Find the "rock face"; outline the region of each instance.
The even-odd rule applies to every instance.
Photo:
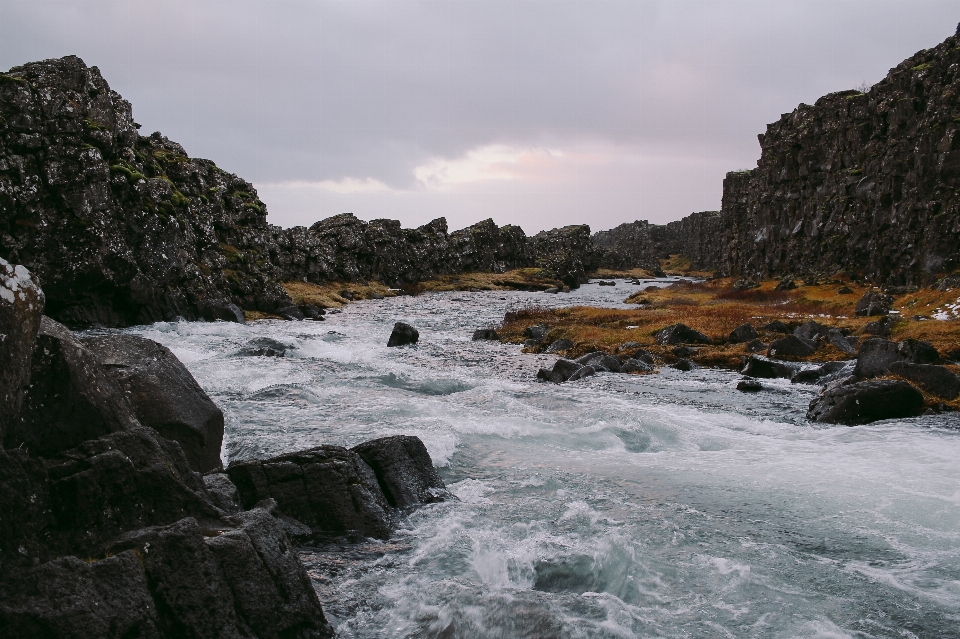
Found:
[[[587,273],[596,270],[601,262],[603,251],[591,238],[589,225],[574,225],[542,232],[533,237],[530,241],[536,265],[548,276],[561,281],[571,288],[577,288],[588,281]]]
[[[418,343],[419,332],[413,327],[403,322],[396,322],[387,344],[388,347],[392,347]]]
[[[600,266],[612,269],[621,269],[642,268],[650,270],[659,270],[659,260],[660,252],[651,237],[651,229],[656,225],[651,225],[646,221],[637,221],[630,223],[625,223],[607,231],[601,231],[594,233],[592,237],[594,242],[604,250],[600,261]]]
[[[3,442],[8,426],[19,413],[23,398],[23,393],[29,381],[33,348],[39,328],[44,305],[44,295],[25,268],[20,265],[11,265],[0,257],[0,406],[4,407],[0,416],[0,443]]]
[[[121,390],[92,353],[66,327],[44,316],[41,321],[31,363],[30,386],[25,393],[20,417],[10,424],[3,444],[9,448],[23,446],[32,453],[47,457],[76,446],[81,442],[140,425],[133,411]]]
[[[907,382],[892,380],[870,380],[844,385],[839,383],[826,387],[821,395],[812,401],[806,418],[819,422],[851,425],[868,423],[876,420],[910,417],[918,415],[924,410],[924,402],[922,394]]]
[[[129,103],[110,88],[96,67],[87,67],[78,57],[70,56],[12,68],[0,81],[0,256],[31,269],[47,294],[46,314],[67,324],[127,325],[176,318],[237,320],[239,307],[270,312],[292,302],[277,283],[280,273],[268,259],[266,209],[249,183],[216,167],[211,161],[191,159],[181,146],[156,133],[148,137],[139,136]]]
[[[111,336],[87,338],[81,341],[96,357],[115,382],[124,392],[139,422],[154,429],[164,437],[178,442],[193,469],[202,472],[221,467],[220,452],[224,430],[224,418],[222,413],[179,360],[165,347],[151,340],[131,335],[111,335]]]
[[[760,136],[761,156],[755,169],[728,173],[724,181],[721,213],[696,213],[664,227],[649,226],[646,230],[657,256],[676,253],[689,257],[694,268],[718,270],[722,274],[764,279],[775,276],[822,277],[842,272],[883,285],[927,285],[960,268],[960,130],[956,105],[960,86],[960,33],[903,61],[865,93],[855,90],[836,92],[784,114]],[[616,244],[609,239],[598,239],[605,246]],[[634,260],[639,265],[646,257],[639,254]]]

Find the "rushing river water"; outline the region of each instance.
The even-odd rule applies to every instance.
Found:
[[[230,459],[269,456],[326,442],[348,446],[386,434],[418,434],[458,501],[424,507],[388,542],[302,553],[328,615],[342,638],[393,637],[612,637],[960,637],[960,430],[955,417],[925,417],[850,428],[809,424],[803,414],[817,387],[765,380],[768,390],[752,395],[736,392],[734,372],[701,369],[685,373],[668,368],[650,377],[603,374],[563,386],[536,382],[534,375],[552,356],[521,354],[519,346],[470,341],[474,328],[498,325],[506,310],[532,305],[557,306],[588,304],[617,307],[633,288],[621,282],[615,287],[586,286],[567,295],[518,292],[444,293],[358,302],[322,322],[164,323],[130,330],[170,346],[227,415],[225,454]],[[253,338],[267,336],[294,346],[286,358],[240,357],[236,352]],[[396,320],[408,321],[421,331],[416,347],[384,347]]]

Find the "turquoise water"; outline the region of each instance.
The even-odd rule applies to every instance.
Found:
[[[951,416],[922,417],[849,428],[809,424],[803,416],[816,388],[772,380],[765,391],[751,396],[735,391],[737,374],[707,369],[639,377],[603,374],[566,385],[539,384],[533,376],[552,356],[521,354],[518,346],[470,341],[474,328],[496,325],[510,307],[592,304],[617,307],[634,288],[620,281],[616,287],[588,285],[566,296],[519,292],[445,293],[354,303],[323,322],[163,323],[131,330],[169,346],[227,414],[224,456],[233,459],[268,456],[321,443],[348,445],[397,432],[420,436],[458,501],[429,506],[415,513],[391,541],[302,552],[326,610],[341,637],[960,637],[960,420]],[[236,352],[251,339],[267,336],[292,346],[286,358],[240,357]],[[386,349],[387,336],[396,320],[408,321],[420,330],[419,346]]]

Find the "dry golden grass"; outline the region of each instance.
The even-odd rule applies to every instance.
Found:
[[[622,270],[600,268],[595,273],[591,273],[591,277],[600,279],[621,278],[632,278],[647,279],[653,277],[652,273],[645,269],[638,268]]]
[[[346,290],[354,297],[353,301],[373,298],[375,293],[384,297],[395,296],[397,292],[376,281],[365,283],[352,282],[348,283],[338,282],[330,282],[318,284],[296,281],[282,282],[282,285],[296,305],[312,304],[321,308],[338,308],[352,301],[341,294]]]
[[[848,330],[854,335],[860,335],[865,324],[878,318],[855,317],[855,304],[868,288],[847,284],[854,294],[837,295],[843,283],[803,286],[790,291],[775,291],[776,281],[765,282],[757,289],[736,292],[732,288],[733,279],[727,278],[698,283],[678,284],[654,291],[634,293],[627,302],[642,302],[645,306],[629,310],[577,307],[552,310],[534,308],[508,313],[499,332],[508,341],[520,343],[524,340],[523,329],[533,324],[544,323],[552,327],[545,343],[562,338],[571,339],[575,344],[569,355],[576,356],[595,350],[613,351],[624,342],[636,342],[667,360],[673,362],[672,347],[656,346],[654,332],[679,321],[708,335],[717,344],[700,348],[692,360],[707,366],[739,367],[747,352],[744,344],[726,344],[730,331],[747,322],[757,328],[774,320],[781,320],[792,328],[812,319],[822,324]],[[910,319],[922,307],[928,312],[947,303],[955,303],[960,292],[943,293],[938,291],[924,290],[895,299],[895,307],[904,319],[895,324],[893,339],[915,338],[930,341],[939,351],[946,353],[960,348],[960,320],[944,321],[917,321]],[[849,360],[849,355],[828,344],[820,348],[811,360]],[[761,339],[767,343],[783,335],[761,332]]]
[[[710,277],[713,272],[705,271],[697,271],[692,269],[690,259],[681,255],[674,254],[669,257],[660,260],[661,269],[669,275],[685,275],[701,277]]]
[[[511,270],[504,273],[477,272],[452,275],[440,275],[433,279],[420,282],[411,292],[416,293],[424,291],[465,291],[473,289],[478,290],[542,290],[563,285],[555,280],[543,276],[539,268],[524,268]]]

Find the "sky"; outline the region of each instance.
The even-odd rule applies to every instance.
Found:
[[[642,218],[661,224],[697,211],[720,209],[724,173],[754,167],[761,151],[756,136],[783,114],[828,93],[873,84],[905,58],[954,34],[960,19],[960,4],[953,0],[699,0],[426,0],[146,0],[102,1],[0,0],[0,70],[31,61],[73,54],[98,67],[111,87],[130,101],[142,134],[158,131],[183,145],[190,156],[207,158],[253,183],[269,209],[268,221],[286,227],[306,224],[346,211],[364,219],[393,218],[412,228],[444,215],[452,231],[485,219],[520,225],[528,234],[559,226],[586,223],[597,231]]]

